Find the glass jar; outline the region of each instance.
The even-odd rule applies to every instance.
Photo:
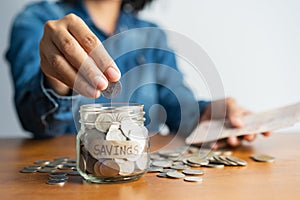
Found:
[[[145,118],[144,117],[143,105],[139,104],[129,103],[124,104],[120,103],[112,103],[110,104],[88,104],[80,107],[80,120],[81,128],[77,136],[76,142],[77,164],[78,171],[85,180],[98,183],[119,182],[135,180],[141,177],[147,170],[149,166],[149,157],[150,153],[148,131],[144,125]]]

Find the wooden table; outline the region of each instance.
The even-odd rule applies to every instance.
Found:
[[[46,140],[12,139],[0,139],[0,199],[78,199],[136,199],[140,200],[149,199],[162,199],[166,200],[171,199],[252,199],[300,199],[300,134],[294,133],[295,134],[275,134],[269,138],[259,138],[254,143],[242,146],[233,150],[235,156],[242,158],[248,161],[248,167],[226,167],[222,169],[211,169],[205,168],[205,172],[203,183],[189,183],[182,180],[178,180],[158,178],[152,173],[147,174],[137,181],[119,184],[83,184],[81,177],[70,177],[69,182],[63,186],[49,185],[45,183],[49,175],[40,173],[24,174],[17,172],[22,168],[33,163],[33,161],[40,159],[53,159],[57,157],[67,156],[75,158],[75,136],[64,136],[52,139]],[[261,163],[255,162],[249,159],[250,155],[256,153],[265,153],[276,157],[275,163]],[[162,147],[170,141],[171,137],[156,136],[152,138],[152,150],[156,150]],[[170,146],[174,146],[183,144],[183,140],[176,138]]]

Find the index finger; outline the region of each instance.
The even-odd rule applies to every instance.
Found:
[[[117,66],[111,57],[108,53],[103,46],[101,42],[97,37],[88,27],[81,18],[80,18],[73,14],[69,14],[67,19],[69,20],[67,27],[71,34],[75,37],[78,42],[87,53],[92,57],[95,62],[97,66],[107,77],[109,81],[114,82],[118,81],[120,79],[121,75],[121,74]]]

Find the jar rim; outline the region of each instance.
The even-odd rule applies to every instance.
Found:
[[[117,108],[124,107],[139,108],[143,108],[144,105],[139,103],[129,102],[114,102],[112,103],[99,103],[89,104],[81,105],[80,108],[82,110],[96,109],[107,108]]]

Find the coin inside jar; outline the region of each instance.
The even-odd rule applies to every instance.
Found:
[[[117,176],[119,173],[120,169],[119,164],[112,160],[106,160],[104,161],[100,164],[99,165],[99,174],[101,174],[103,176],[108,176],[112,177],[113,176]],[[100,162],[98,162],[95,164],[99,163]]]
[[[86,162],[83,155],[80,155],[79,160],[79,167],[81,171],[85,171],[86,169]]]
[[[94,173],[94,168],[95,170],[94,166],[98,161],[91,156],[89,155],[91,154],[87,154],[86,157],[86,171],[92,174]]]
[[[101,164],[100,160],[99,162],[98,160],[94,165],[94,174],[97,176],[101,176],[100,168]]]

